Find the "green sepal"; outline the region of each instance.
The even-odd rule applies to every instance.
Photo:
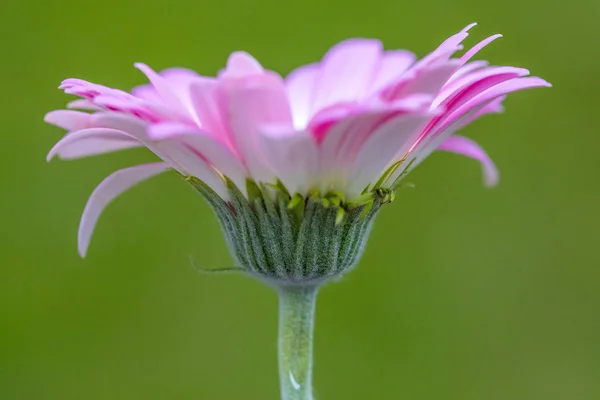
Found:
[[[399,186],[401,181],[408,173],[412,165],[416,160],[416,158],[413,158],[406,166],[390,186],[391,189],[396,190]]]
[[[263,197],[263,194],[261,188],[257,185],[255,181],[247,177],[246,182],[246,189],[248,196],[248,200],[252,203],[255,199],[259,199]]]
[[[406,159],[403,159],[399,161],[394,163],[383,173],[379,179],[375,184],[373,187],[373,190],[377,189],[383,186],[383,185],[396,171],[405,160]]]
[[[226,202],[198,178],[186,178],[215,211],[227,240],[228,247],[242,270],[262,280],[275,285],[319,284],[341,276],[353,268],[358,261],[366,243],[374,217],[382,205],[393,200],[393,191],[381,188],[359,197],[352,202],[346,202],[342,193],[331,191],[322,196],[319,190],[313,190],[306,198],[298,194],[291,196],[281,186],[257,184],[251,179],[246,182],[247,198],[230,179],[224,177],[229,196]]]

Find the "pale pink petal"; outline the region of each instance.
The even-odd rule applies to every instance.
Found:
[[[138,98],[132,96],[132,99],[117,97],[109,95],[99,95],[94,98],[94,103],[106,110],[124,114],[128,114],[146,122],[159,122],[168,119],[182,119],[180,114],[161,103],[150,103],[146,102],[142,99]]]
[[[75,131],[91,127],[90,125],[91,114],[85,112],[70,110],[56,110],[45,114],[44,121],[46,122],[64,129],[68,131]]]
[[[237,51],[230,55],[227,62],[226,68],[219,73],[219,78],[231,79],[260,74],[264,71],[260,63],[248,53],[241,51]]]
[[[363,147],[366,141],[373,135],[377,128],[394,117],[413,114],[421,115],[427,113],[432,97],[418,94],[390,103],[373,104],[368,108],[361,110],[357,113],[333,122],[326,126],[319,144],[320,165],[319,172],[326,177],[323,182],[335,182],[347,174],[358,153]]]
[[[144,84],[146,85],[141,85],[134,88],[131,92],[132,95],[141,99],[155,103],[160,103],[164,101],[152,84]]]
[[[183,68],[170,68],[160,72],[158,75],[164,79],[171,90],[179,97],[183,99],[187,96],[188,87],[190,82],[203,77],[191,70]],[[162,102],[163,100],[152,83],[139,86],[135,87],[132,91],[133,95],[152,102]]]
[[[442,130],[446,129],[447,126],[453,123],[467,112],[482,104],[490,101],[497,97],[502,96],[515,91],[531,88],[540,87],[550,87],[551,85],[543,79],[535,77],[523,77],[525,78],[513,79],[502,82],[482,92],[463,103],[443,121],[437,129]]]
[[[94,115],[95,120],[94,124],[121,129],[125,132],[138,140],[142,143],[150,150],[176,170],[186,176],[194,176],[202,180],[211,187],[224,199],[228,198],[228,193],[223,181],[210,165],[191,148],[184,143],[173,140],[154,141],[148,137],[145,124],[127,115],[116,113],[104,113]]]
[[[356,158],[356,154],[377,126],[384,122],[387,117],[394,114],[387,111],[382,112],[362,113],[337,121],[329,127],[319,147],[319,172],[323,177],[326,185],[329,179],[333,183],[340,177],[346,175],[352,163]]]
[[[192,176],[201,180],[215,191],[223,200],[228,201],[230,197],[227,188],[223,179],[208,162],[203,159],[197,152],[181,142],[172,140],[165,140],[153,142],[146,144],[149,149],[173,168],[181,174],[187,177]]]
[[[161,76],[170,81],[176,81],[191,80],[202,77],[198,73],[190,69],[186,68],[177,67],[173,67],[161,71],[160,74]]]
[[[83,157],[115,151],[140,146],[139,142],[131,136],[124,132],[115,129],[97,128],[90,128],[69,133],[62,138],[50,151],[47,156],[47,161],[50,161],[54,156],[58,155],[62,158],[69,159]]]
[[[448,84],[459,78],[476,70],[484,68],[489,66],[489,62],[482,60],[476,60],[478,61],[473,61],[464,65],[449,79]]]
[[[168,105],[176,109],[183,107],[183,103],[173,90],[168,81],[163,77],[158,74],[152,69],[148,66],[142,63],[135,63],[135,67],[145,74],[156,90],[161,99]]]
[[[95,111],[101,110],[101,108],[97,106],[92,102],[86,99],[79,99],[72,101],[67,104],[67,108],[72,109],[90,110]]]
[[[321,143],[324,137],[331,127],[332,125],[348,116],[362,114],[362,110],[357,110],[356,105],[345,103],[338,103],[338,104],[322,109],[313,116],[310,121],[307,128],[319,143]]]
[[[265,155],[266,159],[273,171],[277,171],[277,176],[287,188],[290,193],[307,193],[313,186],[318,178],[318,151],[316,142],[310,133],[305,131],[297,131],[287,126],[282,127],[270,126],[265,126],[260,131],[260,144]]]
[[[324,57],[321,66],[316,82],[315,91],[313,96],[312,113],[336,103],[358,101],[366,95],[379,67],[379,62],[382,55],[382,45],[378,40],[350,39],[333,46]]]
[[[430,94],[434,95],[439,91],[453,74],[458,70],[459,64],[457,60],[451,60],[414,70],[410,70],[400,78],[400,80],[385,88],[382,93],[383,98],[390,101],[404,97],[415,93]]]
[[[133,116],[117,112],[102,112],[98,113],[92,114],[91,119],[91,126],[99,128],[108,128],[123,131],[141,141],[147,140],[146,129],[147,131],[147,123]]]
[[[178,123],[172,122],[153,125],[149,126],[148,133],[149,137],[154,140],[164,140],[175,139],[183,143],[216,168],[220,173],[229,178],[243,190],[248,173],[241,161],[227,146],[200,130],[196,130],[192,127]]]
[[[140,165],[120,170],[112,174],[103,180],[96,188],[91,195],[85,207],[79,228],[78,239],[78,250],[81,257],[85,257],[94,228],[100,215],[107,205],[119,195],[138,183],[160,173],[164,172],[169,167],[163,163],[153,163]]]
[[[446,129],[457,120],[471,110],[480,106],[495,97],[507,94],[505,93],[500,93],[496,96],[482,98],[480,102],[472,103],[474,99],[481,98],[481,95],[496,87],[506,87],[502,85],[508,83],[510,88],[511,83],[532,78],[525,78],[515,79],[519,74],[516,68],[516,71],[501,73],[483,78],[473,83],[464,89],[444,103],[445,112],[431,121],[422,134],[417,144],[423,141],[430,136]],[[472,118],[475,114],[470,112]],[[468,104],[472,105],[468,107],[464,107]]]
[[[433,103],[431,107],[436,107],[448,99],[453,95],[459,94],[462,101],[466,101],[465,93],[471,96],[479,92],[483,91],[486,87],[490,87],[503,81],[528,75],[529,71],[523,68],[509,67],[490,67],[478,70],[466,75],[447,84],[442,89]],[[464,93],[457,93],[466,87],[471,87]]]
[[[428,112],[432,100],[432,96],[423,94],[413,94],[396,101],[390,102],[374,102],[362,108],[356,109],[354,113],[347,120],[348,123],[356,124],[360,128],[357,130],[353,129],[353,133],[349,135],[347,129],[345,137],[338,145],[338,153],[353,157],[362,146],[364,142],[373,132],[378,126],[394,117],[410,114],[422,114]],[[354,118],[354,116],[363,116],[367,117],[366,119],[360,118]]]
[[[63,81],[59,87],[59,89],[63,89],[67,94],[71,94],[86,98],[86,99],[93,100],[98,96],[103,95],[126,99],[133,99],[135,98],[128,93],[123,91],[92,83],[84,80],[71,78]]]
[[[361,193],[368,184],[376,181],[381,175],[393,162],[397,161],[397,155],[405,153],[416,139],[432,115],[423,115],[413,114],[394,118],[380,126],[369,138],[359,152],[349,176],[352,177],[348,190],[351,195],[357,195]]]
[[[418,61],[415,65],[416,68],[420,68],[423,66],[437,62],[441,60],[448,60],[456,51],[460,50],[462,41],[468,37],[468,31],[478,24],[472,23],[456,34],[451,36],[443,42],[432,52]]]
[[[466,52],[465,53],[460,59],[461,65],[463,65],[466,63],[476,54],[482,49],[490,43],[497,39],[502,37],[502,35],[501,34],[497,34],[489,37],[485,39],[478,43]]]
[[[498,170],[492,160],[480,146],[472,140],[465,137],[455,135],[448,138],[438,147],[438,150],[442,150],[459,154],[478,160],[481,164],[483,169],[484,183],[489,187],[497,185],[499,178]]]
[[[379,68],[369,91],[370,93],[374,93],[380,90],[384,87],[392,83],[400,77],[416,60],[416,56],[411,52],[404,50],[397,50],[393,51],[389,51],[385,52],[380,62]]]
[[[466,126],[472,122],[476,119],[484,115],[495,113],[501,113],[505,110],[502,104],[506,97],[507,96],[500,96],[490,101],[473,114],[470,118],[465,119],[461,126]]]
[[[357,152],[372,133],[375,128],[381,124],[395,112],[387,110],[377,111],[357,114],[335,121],[324,127],[326,131],[321,134],[322,138],[319,142],[319,180],[321,190],[327,190],[332,187],[342,187],[347,184],[349,171],[356,157]]]
[[[293,121],[296,129],[300,130],[306,128],[311,117],[312,102],[317,78],[321,67],[317,64],[310,64],[299,68],[291,72],[285,79],[286,92],[290,103]]]
[[[231,135],[224,126],[225,112],[224,107],[221,106],[222,101],[219,97],[217,79],[201,78],[190,84],[189,91],[192,112],[195,116],[195,119],[204,130],[214,136],[231,144]]]
[[[249,171],[258,180],[269,181],[272,177],[272,173],[265,165],[265,160],[258,147],[258,136],[262,126],[272,125],[292,127],[291,113],[283,82],[276,75],[264,74],[248,78],[235,82],[229,82],[230,86],[226,87],[229,125],[235,141],[236,147],[242,156]]]
[[[421,139],[410,149],[408,161],[408,173],[415,168],[443,143],[446,139],[465,126],[474,119],[476,115],[480,114],[482,110],[486,108],[492,104],[497,102],[499,98],[493,98],[470,109],[442,129],[437,129],[423,139]]]

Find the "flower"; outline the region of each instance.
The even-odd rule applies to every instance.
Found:
[[[527,77],[528,70],[507,66],[490,66],[484,61],[470,61],[477,52],[501,35],[494,35],[478,43],[459,57],[454,57],[473,24],[447,39],[435,50],[420,60],[407,50],[384,51],[379,40],[349,39],[332,47],[320,62],[299,67],[284,78],[262,66],[246,52],[235,52],[229,57],[226,67],[215,77],[205,77],[186,69],[176,68],[157,73],[144,64],[135,64],[149,79],[150,84],[139,86],[129,93],[77,79],[66,79],[60,87],[67,93],[81,97],[68,105],[70,109],[50,112],[44,120],[69,131],[48,153],[48,161],[55,156],[70,159],[143,146],[155,153],[163,162],[135,166],[118,171],[106,178],[93,192],[84,211],[79,232],[79,253],[85,255],[93,229],[102,210],[115,197],[135,184],[168,169],[174,169],[184,176],[206,197],[217,212],[238,262],[243,265],[256,264],[254,269],[263,270],[260,262],[248,259],[249,242],[235,250],[240,237],[265,236],[275,217],[280,225],[285,213],[293,232],[302,231],[303,221],[310,226],[306,229],[318,242],[320,234],[312,231],[340,225],[355,228],[355,222],[371,226],[364,219],[393,198],[393,193],[402,178],[435,150],[451,151],[481,161],[486,185],[494,185],[498,179],[496,168],[485,152],[474,141],[453,134],[480,116],[502,111],[501,103],[508,93],[523,89],[551,85],[538,77]],[[365,233],[354,241],[346,229],[340,233],[337,258],[345,240],[359,253]],[[277,250],[293,252],[299,239],[293,234],[286,245]],[[309,212],[315,215],[322,212],[318,207],[324,208],[318,223],[304,221]],[[265,248],[263,257],[271,257],[272,245],[258,243]],[[281,209],[300,210],[293,218]],[[281,236],[283,230],[273,228],[272,235]],[[254,248],[252,258],[261,252]]]

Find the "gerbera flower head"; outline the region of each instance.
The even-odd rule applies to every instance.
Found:
[[[181,174],[206,198],[218,216],[235,259],[243,269],[266,280],[291,284],[323,281],[350,269],[360,256],[372,222],[380,207],[394,199],[394,192],[407,174],[436,149],[472,157],[482,164],[485,184],[495,185],[499,174],[487,154],[473,141],[454,133],[484,114],[500,112],[506,94],[523,89],[550,85],[538,77],[529,77],[526,69],[507,66],[490,66],[484,61],[472,61],[478,51],[501,35],[490,36],[456,57],[473,24],[443,42],[439,47],[419,61],[409,50],[384,50],[379,40],[349,39],[332,47],[319,62],[299,67],[284,78],[267,69],[246,52],[234,52],[216,77],[201,76],[187,69],[175,68],[157,73],[144,64],[135,64],[151,82],[127,92],[77,79],[66,79],[60,87],[67,93],[81,97],[64,110],[53,111],[46,115],[46,121],[69,131],[47,155],[70,159],[143,146],[161,158],[161,162],[136,166],[117,171],[104,180],[93,193],[85,209],[79,232],[79,252],[85,255],[95,223],[104,207],[115,197],[138,182],[171,168]]]

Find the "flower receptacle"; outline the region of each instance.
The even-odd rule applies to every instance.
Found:
[[[250,180],[246,183],[247,198],[233,182],[225,178],[231,199],[226,202],[203,182],[195,177],[186,177],[187,181],[204,197],[215,212],[219,220],[231,253],[242,270],[274,286],[299,285],[318,285],[341,276],[356,265],[364,249],[375,216],[382,205],[392,201],[394,197],[393,191],[383,188],[361,195],[359,201],[345,201],[343,194],[333,191],[322,194],[314,190],[304,197],[299,194],[290,195],[285,189],[275,185],[270,186],[260,185]]]

